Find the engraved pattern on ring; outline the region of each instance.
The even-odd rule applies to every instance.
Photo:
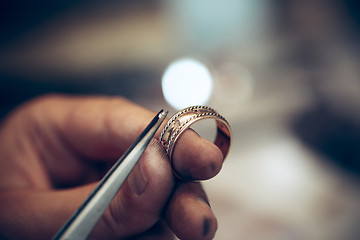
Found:
[[[170,119],[165,126],[160,136],[160,140],[169,158],[171,158],[171,152],[179,135],[180,135],[183,129],[190,126],[195,121],[205,118],[213,118],[217,121],[221,120],[225,123],[227,128],[230,128],[228,123],[223,116],[222,116],[213,109],[209,107],[205,106],[193,106],[182,110],[178,112],[173,116]],[[183,120],[184,117],[188,117],[182,122],[179,120]],[[227,130],[230,132],[230,129]]]

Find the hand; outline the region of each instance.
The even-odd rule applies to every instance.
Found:
[[[88,97],[47,96],[39,98],[21,106],[5,119],[0,129],[0,239],[50,239],[74,212],[96,185],[108,168],[114,163],[139,135],[155,114],[122,98]],[[175,178],[168,160],[158,140],[159,130],[131,174],[95,228],[90,238],[95,239],[153,239],[171,239],[172,231],[181,239],[212,239],[217,229],[216,219],[208,204],[207,197],[199,182],[181,182]],[[195,132],[188,130],[179,139],[173,154],[174,168],[180,176],[192,180],[208,179],[216,175],[221,169],[223,158],[221,151],[212,143],[198,136]]]

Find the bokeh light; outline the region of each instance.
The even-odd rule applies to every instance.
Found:
[[[204,105],[209,99],[211,95],[213,86],[213,80],[210,72],[206,66],[202,63],[194,59],[186,58],[177,60],[170,64],[164,73],[162,80],[162,88],[164,96],[167,102],[173,107],[178,110],[189,106],[196,105]]]

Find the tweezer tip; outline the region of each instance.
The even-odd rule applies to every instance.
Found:
[[[166,117],[168,113],[168,111],[164,112],[164,111],[165,110],[161,109],[158,115],[158,118],[161,119]]]

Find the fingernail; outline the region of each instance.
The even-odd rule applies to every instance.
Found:
[[[211,206],[208,200],[200,197],[196,199],[198,200],[197,201],[204,203],[211,208]]]
[[[217,171],[217,165],[213,162],[210,164],[211,170],[213,173]]]
[[[204,217],[203,224],[203,236],[207,236],[210,231],[211,227],[211,219],[207,217]]]
[[[136,165],[133,170],[129,177],[128,182],[129,180],[129,185],[132,191],[137,195],[141,195],[145,190],[147,186],[147,180],[144,173],[142,165],[142,161],[140,160]]]

